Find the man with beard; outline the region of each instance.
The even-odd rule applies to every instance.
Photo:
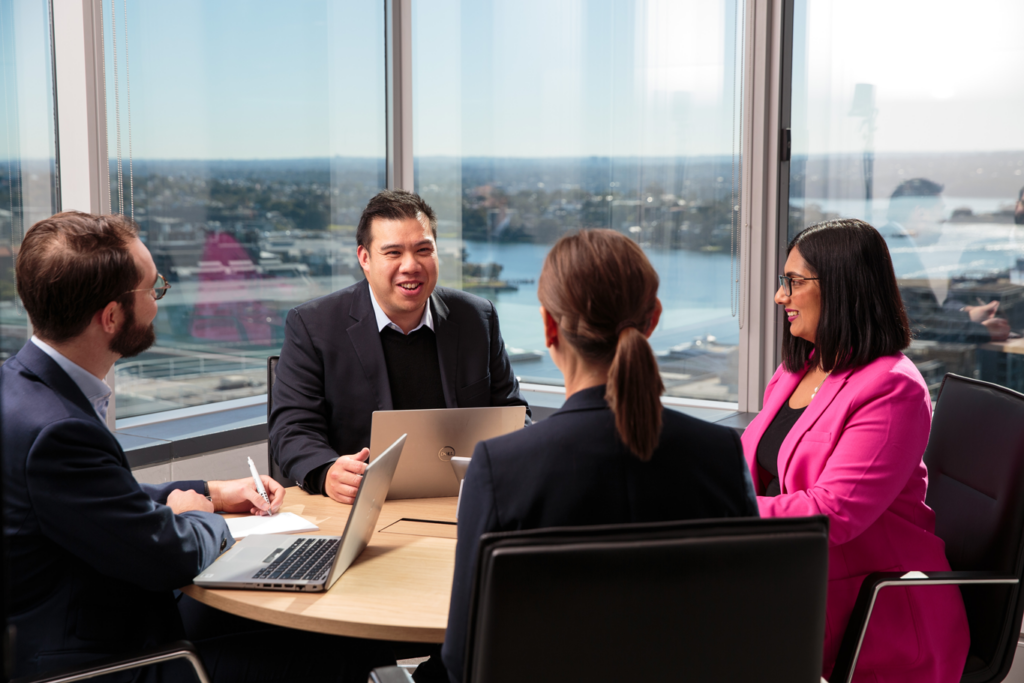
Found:
[[[175,593],[234,543],[225,521],[215,511],[260,513],[280,507],[285,490],[268,476],[262,479],[272,501],[263,501],[250,477],[231,481],[182,481],[158,486],[138,485],[115,437],[105,425],[110,389],[102,380],[118,358],[136,355],[153,344],[157,302],[169,288],[129,219],[66,211],[37,223],[26,233],[16,261],[17,289],[33,326],[34,337],[0,369],[0,412],[5,528],[11,579],[9,624],[15,626],[14,676],[34,675],[187,637],[195,643],[215,681],[246,680],[255,672],[264,680],[365,680],[369,666],[390,661],[381,648],[339,638],[295,632],[226,615]],[[189,675],[179,662],[136,672],[135,680],[187,680]]]

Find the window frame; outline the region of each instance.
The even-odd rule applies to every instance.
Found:
[[[787,227],[788,161],[782,161],[781,139],[789,123],[789,92],[792,46],[792,0],[746,0],[743,78],[741,207],[738,401],[734,403],[665,398],[665,405],[721,408],[750,414],[761,409],[763,392],[780,359],[782,317],[771,299],[777,274],[783,262]],[[111,212],[107,173],[108,151],[102,0],[50,0],[53,26],[58,193],[58,208],[104,214]],[[381,0],[385,16],[387,187],[413,190],[412,49],[412,0]],[[117,429],[113,368],[106,378],[114,393],[107,423],[113,431]],[[190,409],[190,414],[226,412],[219,403]],[[171,410],[164,420],[180,419]],[[158,412],[148,422],[162,421]]]

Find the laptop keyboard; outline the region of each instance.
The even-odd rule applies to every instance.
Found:
[[[273,562],[255,574],[253,579],[288,580],[319,580],[325,578],[334,560],[339,543],[339,539],[325,539],[299,538]]]

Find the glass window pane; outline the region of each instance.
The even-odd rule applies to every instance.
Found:
[[[651,341],[661,364],[668,395],[730,401],[737,399],[738,320],[736,314],[737,245],[740,130],[742,1],[581,0],[553,3],[542,0],[434,0],[413,4],[414,136],[417,190],[438,212],[443,285],[459,287],[494,300],[516,373],[526,382],[562,383],[562,379],[544,347],[536,283],[547,250],[561,235],[583,228],[613,228],[641,243],[660,274],[664,315]]]
[[[138,357],[119,361],[116,367],[117,418],[266,393],[266,357],[280,351],[287,311],[299,303],[349,285],[361,277],[355,254],[355,227],[364,205],[385,184],[384,4],[374,0],[315,0],[299,3],[240,0],[127,3],[117,0],[113,14],[105,5],[105,46],[111,206],[135,218],[160,271],[173,286],[158,308],[156,346]]]
[[[0,57],[2,64],[3,107],[0,111],[1,130],[0,135],[0,363],[16,353],[28,338],[28,319],[16,295],[14,272],[14,258],[25,231],[34,223],[55,213],[57,209],[57,184],[55,168],[55,151],[52,54],[49,10],[47,0],[3,0],[0,4]]]
[[[980,0],[964,12],[960,6],[910,0],[894,4],[877,0],[796,0],[793,71],[793,157],[790,182],[789,237],[811,224],[834,217],[860,217],[880,229],[888,242],[915,338],[907,354],[917,365],[935,394],[947,371],[1024,390],[1024,234],[1024,203],[1020,202],[1024,179],[1024,90],[1017,83],[1024,68],[1024,48],[1019,35],[1024,16],[1024,5],[1014,0]]]

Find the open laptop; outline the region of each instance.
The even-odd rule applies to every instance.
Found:
[[[370,461],[374,462],[391,442],[400,434],[408,434],[408,439],[402,460],[387,495],[387,499],[450,497],[458,496],[460,483],[449,462],[453,456],[470,457],[479,441],[509,433],[524,427],[526,410],[524,406],[389,411],[375,411],[372,416],[370,452]]]
[[[296,536],[280,534],[252,535],[239,541],[193,580],[196,585],[206,588],[233,588],[316,592],[328,590],[351,565],[368,544],[399,461],[407,437],[403,433],[367,468],[350,513],[342,536]]]
[[[456,456],[451,458],[451,466],[459,482],[459,489],[456,513],[456,520],[458,520],[459,510],[461,506],[461,497],[463,489],[464,479],[468,470],[471,459],[467,457],[460,457]]]

